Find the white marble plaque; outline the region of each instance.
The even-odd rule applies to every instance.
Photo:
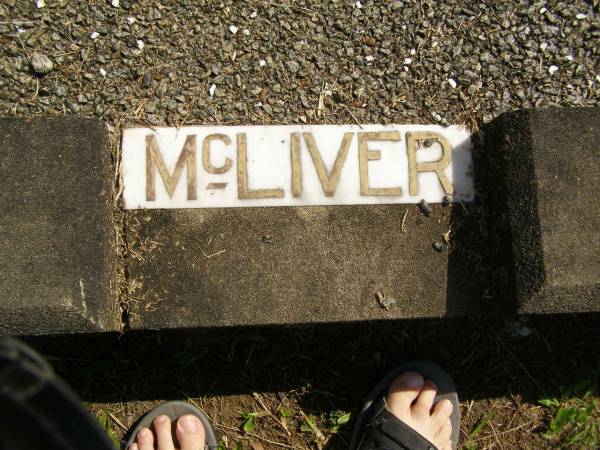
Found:
[[[282,126],[196,126],[176,128],[134,128],[124,130],[122,145],[122,171],[124,183],[124,204],[126,209],[151,208],[188,208],[372,204],[387,203],[416,203],[423,199],[431,203],[440,202],[446,194],[456,201],[471,201],[474,197],[470,133],[464,127],[428,125],[286,125]]]

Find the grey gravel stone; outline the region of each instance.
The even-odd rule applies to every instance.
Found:
[[[428,217],[431,215],[432,211],[432,209],[430,205],[423,199],[422,199],[418,205],[420,212],[424,215]]]
[[[106,2],[92,2],[84,8],[75,4],[38,10],[33,1],[14,2],[1,21],[27,19],[23,34],[8,25],[0,29],[0,114],[30,116],[63,114],[65,110],[104,120],[116,127],[152,124],[156,126],[172,123],[201,124],[222,123],[227,115],[232,123],[355,123],[355,119],[365,123],[432,123],[438,113],[441,123],[466,124],[473,127],[506,111],[532,107],[600,105],[599,53],[600,19],[591,2],[550,0],[541,3],[519,0],[510,3],[457,0],[409,0],[385,2],[364,1],[360,9],[352,2],[301,2],[293,8],[264,2],[247,3],[228,0],[212,3],[200,1],[157,2],[144,0],[123,2],[118,10]],[[51,76],[38,78],[40,92],[53,82],[65,88],[64,95],[58,95],[56,86],[44,100],[35,95],[36,81],[26,62],[35,52],[54,58]],[[324,109],[318,117],[314,111],[322,88],[333,92],[324,98]],[[168,101],[182,94],[188,101],[168,111]],[[269,99],[263,100],[250,92],[269,88]],[[144,114],[143,106],[154,100],[157,111]],[[73,105],[78,94],[85,94],[86,104]],[[212,98],[207,91],[213,83],[219,87]],[[228,31],[232,22],[241,30],[234,35]],[[102,79],[97,68],[102,67],[111,75]],[[551,76],[548,68],[554,64],[561,69]],[[140,52],[135,43],[140,38],[146,45]],[[405,71],[403,63],[408,56],[412,61]],[[136,22],[130,25],[125,17],[136,17]],[[583,20],[575,19],[579,13],[588,16]],[[89,37],[94,31],[100,34],[95,40]],[[366,56],[375,57],[366,65]],[[265,107],[254,107],[260,100]]]
[[[35,73],[41,75],[45,75],[49,73],[54,69],[54,65],[51,59],[47,56],[43,54],[37,52],[32,55],[31,60],[31,65]]]

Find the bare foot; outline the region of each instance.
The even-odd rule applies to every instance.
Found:
[[[450,416],[453,406],[449,400],[442,400],[433,405],[437,390],[436,386],[431,381],[425,381],[420,374],[412,372],[405,372],[395,379],[389,389],[386,401],[388,407],[393,414],[428,440],[440,450],[452,450],[451,434],[452,430]]]
[[[174,443],[172,437],[172,430],[170,418],[164,415],[156,418],[153,423],[154,432],[147,428],[140,429],[136,437],[136,441],[130,448],[130,450],[175,450]],[[202,424],[198,418],[192,415],[183,415],[177,420],[176,429],[176,434],[181,446],[179,450],[204,450],[205,442],[205,432]]]

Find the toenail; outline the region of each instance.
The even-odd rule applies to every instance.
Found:
[[[417,388],[423,386],[423,379],[420,374],[412,372],[405,372],[402,376],[402,385],[403,383],[406,387],[413,388]]]
[[[187,415],[182,417],[178,420],[178,424],[184,432],[193,433],[197,431],[198,429],[199,421],[195,416]]]
[[[164,423],[169,420],[168,416],[164,415],[160,415],[162,416],[159,416],[155,419],[157,423]]]

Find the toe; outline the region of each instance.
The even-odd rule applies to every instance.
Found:
[[[418,396],[412,409],[413,414],[415,414],[420,417],[429,417],[437,391],[437,387],[431,381],[426,381],[423,386]]]
[[[446,422],[450,416],[452,412],[453,408],[452,404],[448,399],[444,399],[437,402],[433,407],[431,419],[437,427],[442,427]]]
[[[447,445],[450,440],[452,432],[452,427],[451,422],[449,418],[435,436],[435,440],[437,445],[442,448]]]
[[[169,417],[165,415],[162,415],[155,418],[153,424],[156,436],[156,440],[158,445],[157,450],[174,450],[174,445],[172,436],[171,423]]]
[[[411,405],[418,396],[424,384],[424,380],[420,374],[413,372],[405,372],[395,379],[390,386],[386,400],[389,408],[396,416],[409,414]]]
[[[136,439],[137,443],[137,447],[140,450],[154,450],[154,442],[153,433],[147,428],[141,428],[138,432]]]
[[[184,415],[177,420],[176,432],[181,448],[180,450],[203,450],[205,442],[205,433],[201,422],[196,416],[190,415]]]

